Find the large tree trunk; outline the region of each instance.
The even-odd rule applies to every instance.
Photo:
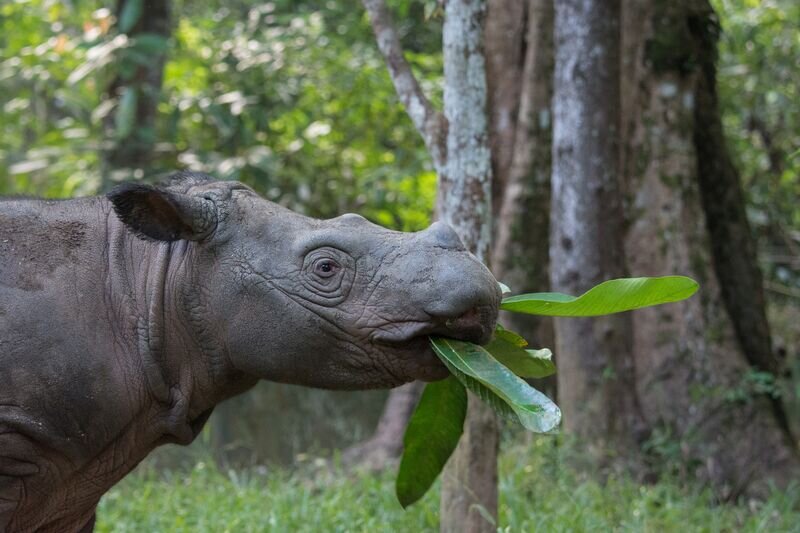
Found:
[[[119,123],[115,123],[116,113],[110,113],[105,122],[106,128],[112,139],[108,141],[109,148],[103,153],[102,188],[106,189],[113,185],[111,176],[119,174],[114,181],[132,177],[142,177],[147,173],[151,163],[156,137],[156,125],[157,107],[160,97],[166,54],[162,53],[154,53],[147,64],[137,64],[132,73],[121,73],[114,78],[107,89],[107,97],[117,100],[116,111],[128,91],[135,95],[135,110],[132,116],[133,122],[124,135],[118,129]],[[127,31],[128,39],[135,39],[140,36],[157,36],[167,39],[171,34],[170,0],[141,0],[141,15],[133,27]],[[118,0],[115,12],[119,23],[121,15],[132,0]]]
[[[638,393],[654,435],[651,448],[655,460],[685,474],[710,481],[721,498],[764,494],[770,478],[780,485],[800,478],[798,455],[769,399],[755,389],[754,369],[772,370],[758,269],[755,265],[738,179],[724,146],[714,87],[716,20],[708,3],[689,0],[671,3],[626,1],[625,17],[626,93],[625,173],[629,223],[626,245],[629,268],[637,275],[687,274],[700,281],[700,293],[685,302],[638,311],[633,314]]]
[[[552,196],[550,257],[553,290],[577,295],[605,279],[623,277],[626,273],[623,245],[623,218],[619,181],[619,111],[620,107],[619,66],[620,2],[616,0],[563,0],[555,3],[555,53]],[[559,400],[564,416],[564,431],[587,447],[589,458],[603,465],[615,451],[617,460],[635,462],[644,427],[635,392],[634,366],[631,348],[631,318],[628,313],[593,319],[555,319]]]
[[[485,6],[482,0],[446,0],[443,33],[443,53],[445,78],[444,99],[444,114],[447,121],[446,165],[439,176],[438,215],[455,229],[468,249],[484,262],[489,261],[491,240],[491,194],[492,174],[487,115],[487,95],[483,37]],[[496,531],[497,504],[497,458],[499,439],[498,421],[493,411],[470,392],[468,411],[461,440],[443,472],[441,503],[441,530],[447,532],[470,533]],[[493,517],[495,524],[487,520],[486,515]]]

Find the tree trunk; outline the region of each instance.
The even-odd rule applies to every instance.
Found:
[[[625,87],[625,173],[629,226],[625,244],[630,270],[638,275],[688,274],[700,282],[700,293],[685,302],[638,311],[633,314],[638,394],[654,435],[648,445],[653,461],[672,468],[672,472],[710,481],[721,499],[765,495],[770,478],[780,486],[800,477],[798,455],[768,397],[757,390],[754,370],[769,369],[769,334],[763,314],[763,301],[738,179],[724,146],[714,87],[716,20],[708,3],[686,0],[670,3],[653,0],[642,2],[627,0],[625,12]]]
[[[525,33],[527,5],[525,1],[515,0],[488,0],[484,33],[487,83],[488,89],[490,146],[492,157],[492,186],[493,212],[499,213],[514,156],[525,56]]]
[[[445,167],[439,178],[438,211],[440,218],[454,227],[468,249],[484,262],[489,261],[491,232],[491,157],[488,138],[486,77],[483,41],[484,3],[480,0],[446,0],[443,33],[443,53],[445,77],[444,98],[444,114],[448,124]],[[496,530],[497,504],[497,458],[499,438],[498,421],[493,411],[470,393],[468,411],[461,440],[443,473],[441,504],[441,530],[447,532],[491,532]]]
[[[403,436],[409,420],[418,402],[424,387],[424,383],[416,381],[396,388],[390,392],[374,434],[368,439],[345,450],[342,457],[345,464],[364,468],[371,471],[378,471],[384,469],[390,462],[399,457],[403,449]]]
[[[151,163],[156,136],[156,118],[166,57],[165,53],[154,53],[147,64],[137,64],[131,73],[120,73],[112,81],[107,90],[107,97],[117,99],[117,110],[127,90],[136,94],[136,103],[133,121],[128,133],[121,135],[115,123],[116,114],[112,112],[107,117],[105,124],[113,139],[110,143],[110,148],[104,153],[102,175],[102,188],[107,189],[113,185],[111,178],[112,174],[119,174],[114,181],[132,177],[141,177],[147,173]],[[135,39],[140,36],[155,35],[167,39],[171,34],[170,4],[169,0],[141,0],[142,5],[140,18],[127,33],[128,39]],[[117,0],[116,13],[118,24],[126,7],[132,0]]]
[[[493,167],[495,180],[499,171],[507,174],[496,222],[495,242],[492,263],[495,275],[516,293],[541,292],[549,288],[549,238],[551,151],[551,108],[553,73],[553,6],[550,0],[529,0],[527,4],[525,50],[517,118],[514,125],[513,150],[508,170],[495,160]],[[519,333],[536,347],[553,346],[552,320],[518,313],[503,313],[502,319],[506,327]],[[494,56],[487,53],[487,74],[494,71],[498,74],[489,76],[490,95],[494,102],[500,99],[493,93],[491,80],[499,76],[500,67],[490,68]],[[508,120],[504,114],[492,111],[492,131],[499,131]],[[487,22],[487,43],[506,35],[508,39],[517,37],[511,32],[489,32],[494,27]],[[549,393],[555,392],[555,380],[548,379],[545,386]],[[502,144],[497,136],[492,141],[492,147]],[[493,149],[493,159],[500,159],[502,155]],[[488,16],[491,20],[493,3],[489,3]]]
[[[549,206],[552,74],[552,3],[546,0],[530,0],[527,4],[512,0],[491,0],[487,6],[485,35],[492,163],[492,199],[499,213],[495,227],[497,244],[494,248],[492,263],[495,273],[517,292],[537,292],[549,286],[548,272]],[[365,466],[370,469],[380,469],[402,452],[402,435],[423,387],[421,382],[391,391],[375,434],[366,441],[347,450],[344,455],[347,463]],[[503,313],[503,320],[510,329],[520,332],[536,346],[552,346],[552,320],[517,314]],[[537,386],[555,390],[549,379]],[[506,183],[505,187],[497,187],[498,182]]]
[[[619,180],[619,130],[620,88],[619,84],[620,4],[618,0],[563,0],[555,3],[555,55],[552,194],[550,255],[553,290],[577,295],[607,279],[623,277],[626,273],[623,245],[623,218]],[[608,464],[612,453],[620,460],[636,463],[639,440],[643,437],[644,427],[635,392],[635,377],[631,343],[631,318],[628,313],[593,319],[555,319],[559,403],[564,414],[564,431],[588,447],[589,458],[601,465]]]

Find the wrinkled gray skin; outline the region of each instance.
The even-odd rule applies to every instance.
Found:
[[[202,175],[181,174],[163,189],[125,184],[105,197],[60,201],[9,199],[0,201],[0,531],[49,532],[92,531],[97,500],[159,444],[192,442],[217,403],[250,388],[260,379],[335,389],[390,387],[415,379],[436,380],[447,372],[431,351],[425,337],[431,332],[482,343],[488,340],[496,320],[500,295],[492,274],[461,243],[449,226],[438,223],[419,233],[390,232],[353,213],[324,221],[304,217],[267,201],[239,182],[216,182]]]

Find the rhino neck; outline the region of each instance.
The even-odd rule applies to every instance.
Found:
[[[253,386],[256,380],[245,377],[230,365],[219,324],[205,298],[202,267],[210,258],[201,256],[196,244],[187,241],[159,242],[140,239],[125,229],[118,221],[114,221],[115,231],[111,231],[112,253],[117,253],[118,283],[124,294],[130,295],[124,307],[130,309],[135,319],[132,352],[139,360],[151,407],[156,406],[158,424],[155,430],[160,434],[158,443],[171,442],[186,444],[192,441],[202,427],[216,404]]]

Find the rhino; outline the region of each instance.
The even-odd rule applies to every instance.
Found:
[[[467,251],[453,229],[440,221],[417,233],[390,231],[352,213],[324,221],[306,217],[262,198],[245,184],[183,171],[161,186],[125,183],[103,196],[64,200],[8,198],[0,200],[0,532],[91,532],[99,498],[138,464],[153,449],[165,443],[189,444],[199,433],[217,403],[252,388],[259,379],[330,389],[390,388],[413,380],[437,381],[449,373],[431,350],[426,336],[436,334],[483,344],[489,340],[496,322],[501,292],[488,268]]]

